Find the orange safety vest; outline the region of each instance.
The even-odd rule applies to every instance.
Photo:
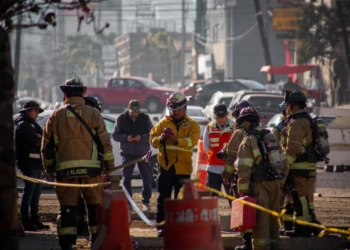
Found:
[[[208,165],[221,165],[224,167],[225,163],[226,162],[217,158],[216,153],[223,149],[224,146],[229,142],[231,135],[231,121],[229,121],[229,126],[228,126],[221,131],[221,129],[216,127],[216,121],[213,122],[207,125],[208,134],[210,145],[208,153]]]

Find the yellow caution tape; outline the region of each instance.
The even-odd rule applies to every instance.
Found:
[[[50,182],[26,176],[19,173],[16,173],[17,177],[22,179],[36,183],[46,184],[48,185],[59,186],[70,187],[85,188],[92,187],[105,186],[110,184],[110,182],[99,183],[85,184],[74,184],[58,182]]]
[[[304,226],[308,226],[320,229],[322,230],[318,237],[322,237],[326,233],[335,233],[347,235],[347,236],[350,241],[350,227],[348,230],[333,228],[326,227],[326,226],[310,222],[304,221],[299,219],[295,219],[291,216],[288,216],[284,215],[286,211],[284,208],[281,212],[281,213],[271,210],[250,202],[244,200],[230,195],[228,195],[222,192],[204,185],[198,182],[198,180],[193,180],[197,185],[198,187],[203,188],[211,192],[218,194],[218,195],[226,198],[233,201],[235,200],[241,203],[270,214],[278,218],[278,221],[281,227],[282,223],[282,216],[284,218],[283,219],[289,221],[293,221],[293,222]]]
[[[286,211],[284,208],[280,213],[273,210],[268,209],[258,205],[230,195],[209,187],[198,182],[199,179],[191,180],[196,183],[198,187],[203,188],[209,191],[217,194],[230,200],[235,201],[235,200],[245,205],[252,207],[256,209],[270,214],[278,218],[278,221],[281,227],[282,223],[282,219],[289,221],[293,221],[293,222],[304,226],[308,226],[320,229],[323,231],[317,236],[322,237],[327,232],[331,233],[335,233],[347,235],[348,239],[350,240],[350,228],[347,230],[334,228],[330,228],[323,225],[318,224],[297,219],[295,219],[291,216],[284,215]],[[110,185],[111,182],[100,183],[86,184],[72,184],[66,183],[50,182],[26,176],[16,172],[17,177],[26,180],[37,183],[40,183],[49,185],[71,187],[84,188]],[[151,225],[153,226],[164,225],[165,221]],[[181,191],[179,193],[178,198],[182,199],[183,195]]]

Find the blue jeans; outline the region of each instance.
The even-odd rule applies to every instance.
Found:
[[[149,204],[152,193],[152,179],[150,167],[148,162],[143,161],[138,163],[137,162],[143,184],[142,193],[142,203],[147,205],[148,204]],[[131,166],[123,168],[123,177],[122,181],[125,188],[132,197],[131,182],[132,178],[135,165],[135,164],[131,165]],[[123,164],[141,157],[143,156],[131,155],[122,155],[122,162]]]
[[[21,204],[20,209],[21,217],[29,217],[29,212],[30,216],[34,218],[38,216],[39,203],[40,195],[41,197],[42,184],[38,183],[30,182],[32,181],[23,180],[24,182],[24,187]],[[41,170],[24,170],[26,171],[22,171],[23,175],[34,178],[39,179],[43,178],[42,177],[43,171]],[[29,211],[30,208],[30,212]]]

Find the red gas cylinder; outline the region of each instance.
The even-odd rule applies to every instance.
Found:
[[[164,248],[167,250],[221,250],[223,249],[221,237],[221,232],[218,214],[218,202],[217,198],[205,197],[199,199],[194,187],[191,182],[184,183],[184,192],[182,200],[173,200],[167,199],[164,203],[165,218],[164,233]]]
[[[231,221],[230,228],[233,230],[237,232],[244,232],[249,229],[253,229],[255,227],[256,221],[256,209],[250,206],[242,204],[242,203],[237,200],[236,200],[232,202],[231,215]],[[241,199],[256,204],[256,199],[251,197],[246,196],[242,198],[239,199]]]

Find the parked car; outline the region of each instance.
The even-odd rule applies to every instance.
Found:
[[[128,105],[129,101],[132,99],[137,99],[140,103],[143,108],[146,108],[149,113],[158,113],[162,111],[165,106],[166,101],[169,95],[173,92],[177,91],[176,89],[166,88],[161,86],[157,83],[147,78],[139,77],[117,77],[115,78],[110,78],[107,83],[105,87],[89,87],[87,90],[86,95],[91,95],[97,97],[102,103],[102,108],[110,110],[112,112],[119,111],[120,109],[124,110]]]
[[[197,94],[195,99],[198,105],[205,107],[210,99],[213,93],[217,91],[228,92],[236,92],[240,90],[247,89],[251,89],[262,90],[264,89],[264,85],[258,82],[252,80],[242,79],[224,79],[226,80],[218,81],[211,81],[206,83],[201,87],[197,89]]]
[[[194,81],[193,81],[187,86],[182,89],[181,92],[187,96],[192,96],[193,100],[195,98],[197,93],[197,89],[203,86],[203,84],[211,80],[196,80]]]
[[[205,129],[207,125],[210,121],[209,120],[206,116],[202,107],[197,106],[187,105],[187,109],[186,111],[187,115],[197,121],[200,127],[200,135],[202,138]],[[170,115],[170,113],[169,109],[165,108],[163,112],[160,117],[153,117],[153,121],[156,122],[157,122],[162,118]]]
[[[230,103],[228,104],[229,110],[233,111],[233,107],[235,103],[241,101],[242,99],[245,95],[254,94],[267,94],[276,95],[280,95],[280,93],[263,90],[241,90],[233,94],[233,98],[232,98]]]
[[[119,142],[114,141],[112,137],[112,134],[116,120],[116,118],[110,116],[102,113],[102,116],[106,126],[107,132],[109,134],[113,148],[113,152],[115,159],[115,166],[118,166],[122,164],[122,159],[120,155],[119,148]],[[156,169],[156,173],[153,172],[154,163],[152,167],[152,162],[157,161],[157,150],[151,146],[151,148],[152,154],[150,159],[149,159],[151,171],[152,173],[152,186],[156,188],[156,178],[158,174],[158,169]],[[36,121],[43,129],[49,117],[53,112],[53,110],[47,110],[41,113],[40,113]],[[134,178],[140,178],[139,173],[138,167],[136,165],[134,170],[133,177]],[[114,172],[113,171],[113,175],[122,175],[122,169],[121,169]]]
[[[284,96],[280,95],[270,94],[251,94],[243,97],[242,100],[245,100],[250,102],[254,107],[259,109],[258,110],[259,114],[264,116],[265,117],[260,120],[262,124],[263,125],[264,125],[269,121],[272,116],[280,112],[279,104],[284,100]]]
[[[234,92],[224,92],[218,91],[216,92],[215,92],[204,109],[205,114],[208,118],[209,120],[213,120],[214,118],[213,109],[215,105],[220,104],[225,104],[228,106],[231,101],[234,94]]]

